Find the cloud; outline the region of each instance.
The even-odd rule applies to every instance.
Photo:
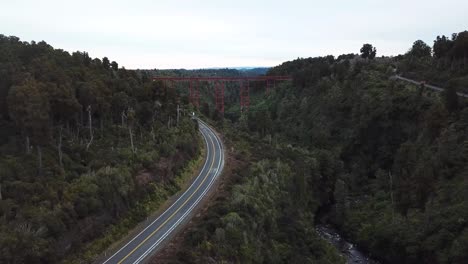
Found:
[[[224,66],[271,66],[286,60],[302,57],[357,52],[363,43],[371,43],[378,47],[378,55],[394,55],[407,51],[413,41],[421,38],[430,45],[436,36],[465,30],[468,20],[465,12],[468,8],[468,1],[449,0],[442,2],[433,0],[419,1],[385,0],[327,1],[255,1],[239,0],[235,2],[218,0],[192,1],[152,1],[148,0],[132,1],[114,0],[98,1],[19,0],[2,2],[2,15],[0,19],[0,32],[9,35],[15,35],[25,40],[44,40],[55,47],[70,51],[85,50],[93,56],[102,58],[106,56],[128,68],[190,68]]]

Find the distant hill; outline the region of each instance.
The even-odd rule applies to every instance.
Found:
[[[211,68],[207,68],[206,70],[236,70],[241,72],[243,76],[244,75],[265,75],[267,72],[271,67],[215,67]]]
[[[270,68],[271,67],[260,67],[256,68],[241,68],[237,69],[237,70],[241,71],[245,73],[245,75],[265,75]]]
[[[182,69],[168,69],[140,70],[136,70],[140,72],[144,72],[150,76],[178,76],[182,77],[195,76],[230,76],[228,77],[237,76],[250,76],[265,75],[270,68],[266,67],[260,67],[256,68],[252,67],[245,67],[223,68],[219,67],[217,68],[193,69],[192,70]]]
[[[229,70],[235,70],[239,71],[244,75],[265,75],[267,72],[271,67],[224,67],[226,68],[220,67],[216,67],[212,68],[208,68],[208,69],[215,70],[220,70],[224,69]]]

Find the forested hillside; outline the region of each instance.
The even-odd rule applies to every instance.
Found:
[[[391,80],[394,65],[402,74],[409,61],[415,62],[421,58],[419,53],[421,41],[417,41],[405,55],[395,58],[336,60],[330,57],[296,61],[279,66],[271,72],[286,70],[296,76],[294,86],[284,86],[266,101],[273,126],[261,128],[255,127],[258,122],[252,121],[249,130],[276,135],[292,143],[312,149],[332,150],[336,157],[344,163],[344,169],[329,192],[334,194],[329,201],[322,201],[321,209],[328,210],[328,221],[336,225],[362,247],[378,258],[389,263],[464,263],[468,258],[468,229],[465,222],[468,217],[468,103],[454,95],[454,90],[459,86],[451,86],[445,93],[437,94]],[[461,53],[447,52],[452,55],[452,68],[442,68],[447,57],[439,57],[436,51],[439,44],[439,37],[434,43],[434,56],[427,57],[427,49],[423,56],[433,64],[439,64],[447,79],[467,77],[467,67],[461,62],[466,58],[454,56]],[[468,50],[468,45],[459,47],[460,38],[467,32],[462,32],[454,42],[457,49]]]
[[[248,114],[229,116],[220,127],[232,141],[235,156],[247,161],[244,169],[235,173],[235,183],[224,199],[218,200],[212,216],[195,228],[173,262],[205,263],[209,262],[250,263],[336,263],[331,250],[328,254],[312,229],[315,221],[332,224],[361,248],[384,263],[466,263],[468,256],[468,103],[453,92],[461,87],[452,84],[445,93],[436,93],[394,80],[395,67],[401,75],[412,69],[423,69],[422,64],[440,65],[437,72],[446,73],[445,80],[467,77],[467,69],[458,49],[468,50],[466,43],[457,42],[466,33],[462,31],[454,41],[457,52],[439,57],[440,37],[434,43],[434,54],[418,41],[403,55],[393,58],[377,57],[375,47],[364,45],[360,56],[352,54],[293,60],[271,69],[269,74],[291,74],[294,78],[294,82],[281,84],[267,97],[263,94],[254,94]],[[246,143],[238,138],[251,139]],[[249,144],[255,146],[245,151]]]
[[[0,263],[51,263],[60,261],[65,255],[80,252],[80,259],[89,261],[93,254],[99,253],[142,219],[179,188],[175,178],[200,151],[199,138],[196,125],[182,114],[177,118],[177,105],[188,110],[187,100],[160,83],[152,82],[145,73],[126,70],[107,58],[99,59],[90,58],[86,52],[69,53],[52,47],[44,42],[23,42],[17,38],[0,35]],[[98,245],[89,243],[100,238]]]
[[[359,53],[292,60],[271,69],[269,75],[293,75],[293,81],[280,83],[266,96],[262,84],[251,84],[251,108],[243,113],[239,112],[237,83],[228,87],[226,95],[227,110],[223,118],[211,105],[212,94],[207,86],[201,90],[204,99],[200,111],[213,119],[229,145],[233,174],[227,179],[228,186],[201,221],[192,230],[173,261],[181,263],[340,263],[344,261],[331,246],[319,238],[314,229],[316,222],[331,224],[371,255],[385,263],[466,263],[468,256],[468,102],[456,96],[456,91],[468,92],[467,31],[435,38],[433,48],[419,40],[410,45],[407,53],[396,57],[378,57],[376,48],[366,43]],[[44,42],[22,42],[18,38],[0,36],[0,263],[46,263],[75,260],[74,256],[89,261],[151,212],[180,187],[177,177],[201,152],[196,125],[182,114],[177,118],[177,104],[185,111],[192,111],[184,92],[167,84],[151,81],[151,75],[189,76],[240,75],[237,70],[161,71],[128,71],[107,59],[91,59],[86,52],[69,53],[52,47]],[[394,73],[448,87],[444,93],[437,93],[394,80]]]

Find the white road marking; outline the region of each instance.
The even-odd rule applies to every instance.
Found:
[[[207,158],[202,169],[197,177],[192,183],[189,187],[172,205],[166,210],[155,220],[151,223],[132,239],[126,244],[105,261],[102,263],[104,264],[106,263],[125,248],[143,233],[162,217],[168,212],[169,212],[176,203],[184,196],[185,196],[194,185],[197,181],[199,176],[201,175],[205,168],[208,162],[208,147],[207,150]],[[202,133],[202,135],[207,146],[208,146],[208,142],[204,133]]]

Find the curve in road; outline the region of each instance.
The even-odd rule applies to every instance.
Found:
[[[212,128],[202,121],[198,119],[199,129],[205,141],[207,153],[206,159],[202,169],[191,185],[172,205],[138,234],[106,260],[102,264],[126,264],[130,263],[135,264],[144,261],[158,249],[163,241],[170,235],[179,224],[187,218],[187,217],[203,198],[209,190],[221,172],[224,166],[224,151],[222,142]]]

